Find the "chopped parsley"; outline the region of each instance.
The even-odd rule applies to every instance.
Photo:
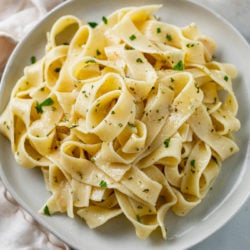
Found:
[[[37,63],[36,62],[36,57],[35,56],[31,56],[31,59],[30,57],[31,64]]]
[[[191,161],[190,163],[192,167],[195,167],[195,160],[193,160],[195,159],[191,160]]]
[[[170,144],[170,139],[172,138],[168,138],[164,140],[164,144],[165,148],[168,148]]]
[[[181,60],[172,68],[175,70],[182,71],[184,68],[183,61]]]
[[[101,52],[98,48],[96,51],[96,55],[101,55]]]
[[[129,38],[132,42],[134,39],[135,41],[136,37],[133,33]]]
[[[229,81],[227,80],[229,79],[227,75],[225,75],[224,78],[225,81]]]
[[[159,26],[156,30],[156,31],[158,34],[161,33],[161,28]]]
[[[136,61],[138,63],[143,63],[143,60],[141,58],[137,58]]]
[[[192,159],[190,163],[191,165],[191,172],[194,174],[196,172],[195,169],[195,163],[196,165],[194,158],[193,161]]]
[[[197,90],[196,92],[199,93],[200,91],[200,87],[197,85],[199,84],[195,84],[195,86]]]
[[[124,48],[126,49],[124,50],[134,50],[134,48],[129,46],[129,45],[126,44]]]
[[[105,24],[109,23],[108,22],[108,19],[104,16],[103,15],[102,20],[104,23]]]
[[[168,41],[172,41],[172,37],[169,33],[168,35],[167,33],[166,38]]]
[[[43,210],[43,213],[46,215],[50,216],[51,215],[49,209],[47,205],[46,205]]]
[[[100,187],[102,188],[106,188],[107,186],[107,182],[103,180],[101,180],[99,184]]]
[[[99,23],[93,22],[88,22],[88,24],[91,28],[95,28],[98,24]]]
[[[54,103],[53,99],[49,97],[50,98],[45,99],[43,102],[39,103],[37,101],[37,104],[35,108],[36,108],[38,114],[39,113],[43,113],[43,109],[41,109],[45,106],[50,106],[54,104]]]
[[[189,43],[185,46],[188,48],[194,47],[196,45],[193,43]]]

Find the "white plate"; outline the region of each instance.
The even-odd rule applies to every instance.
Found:
[[[193,22],[197,23],[204,32],[216,40],[218,47],[216,56],[218,60],[235,64],[239,71],[239,76],[234,83],[234,88],[239,101],[239,112],[238,116],[242,124],[242,129],[234,136],[241,149],[240,152],[224,162],[222,171],[214,186],[202,203],[187,216],[183,218],[175,216],[171,214],[167,216],[169,241],[164,241],[154,234],[148,239],[143,241],[136,238],[133,227],[122,217],[115,219],[98,229],[92,231],[78,219],[73,220],[64,215],[57,215],[50,217],[41,215],[37,212],[50,195],[45,189],[42,176],[38,169],[25,169],[17,166],[12,155],[9,142],[0,135],[0,173],[3,181],[16,200],[40,223],[75,249],[144,249],[157,249],[174,250],[187,248],[201,241],[213,233],[232,217],[246,200],[250,190],[250,165],[249,134],[250,122],[249,109],[250,105],[249,94],[250,72],[249,68],[250,60],[249,45],[233,27],[216,14],[203,7],[188,1],[162,0],[158,1],[148,0],[136,0],[118,1],[108,0],[104,1],[100,0],[89,1],[85,0],[75,0],[64,4],[48,15],[17,47],[8,64],[2,80],[0,96],[0,112],[2,112],[8,100],[12,88],[16,81],[22,74],[24,66],[30,63],[30,57],[34,55],[37,57],[41,56],[44,49],[46,34],[55,20],[60,16],[67,14],[73,14],[86,21],[100,21],[101,17],[109,14],[116,9],[127,6],[149,4],[162,3],[163,7],[158,14],[164,21],[183,26]]]

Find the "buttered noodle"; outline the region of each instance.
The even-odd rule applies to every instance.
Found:
[[[184,216],[204,198],[220,171],[222,161],[239,150],[231,134],[240,129],[240,122],[236,117],[238,106],[232,87],[232,80],[238,73],[233,65],[214,61],[213,56],[216,45],[212,39],[203,35],[195,24],[180,27],[160,21],[153,15],[161,6],[153,6],[131,7],[118,10],[107,17],[103,17],[101,23],[85,23],[73,16],[64,16],[57,20],[49,33],[44,57],[24,69],[24,74],[17,82],[12,92],[9,104],[0,118],[0,130],[10,141],[16,161],[21,165],[28,168],[38,167],[42,170],[47,188],[52,194],[40,211],[48,215],[58,212],[65,213],[72,218],[77,215],[84,219],[90,228],[95,228],[122,213],[132,223],[139,238],[147,238],[151,232],[160,227],[164,239],[166,236],[164,218],[169,210],[180,216]]]

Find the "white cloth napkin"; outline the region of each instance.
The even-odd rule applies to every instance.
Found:
[[[52,250],[69,249],[66,245],[50,233],[37,223],[34,220],[31,216],[18,205],[10,195],[0,180],[0,249],[9,250],[25,249],[26,250],[42,250],[47,249]],[[0,0],[0,78],[6,62],[15,46],[25,35],[39,19],[43,17],[45,13],[64,1],[62,0]]]

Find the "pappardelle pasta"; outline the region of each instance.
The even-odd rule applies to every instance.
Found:
[[[9,104],[0,117],[0,131],[9,139],[17,163],[26,168],[40,167],[43,174],[46,186],[51,195],[40,211],[45,214],[65,213],[72,218],[76,215],[82,218],[90,228],[98,227],[122,213],[133,224],[137,236],[143,240],[159,227],[163,238],[166,239],[165,217],[170,209],[178,216],[183,216],[200,203],[207,193],[220,171],[222,162],[239,150],[231,134],[240,129],[240,121],[236,118],[238,107],[231,80],[236,77],[237,71],[233,65],[216,61],[213,57],[216,45],[212,39],[202,34],[197,26],[193,23],[185,27],[179,27],[162,21],[153,14],[162,6],[156,5],[149,5],[139,7],[130,7],[117,10],[98,24],[93,22],[85,23],[74,16],[63,16],[56,21],[48,34],[45,54],[41,59],[26,67],[23,75],[16,84],[12,92]]]

